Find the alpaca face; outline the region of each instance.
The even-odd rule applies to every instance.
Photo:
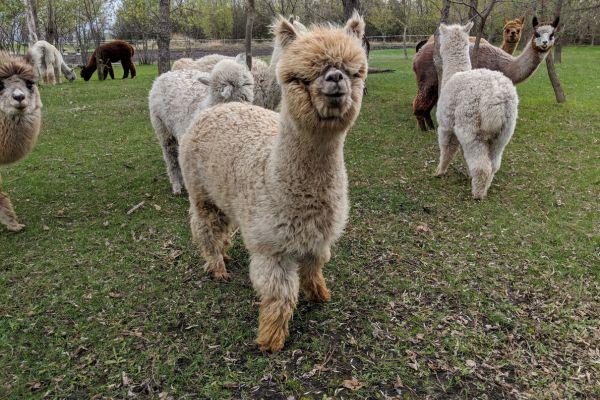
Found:
[[[66,78],[67,79],[72,82],[73,81],[76,79],[76,76],[73,70],[67,70],[69,71],[64,74]]]
[[[85,80],[83,81],[89,81],[94,72],[94,69],[90,68],[84,66],[81,70],[80,72],[80,76]]]
[[[39,93],[34,78],[33,71],[24,70],[20,73],[15,73],[8,76],[3,74],[4,70],[0,69],[0,112],[10,116],[14,116],[25,115],[33,112],[40,106],[39,101]]]
[[[210,76],[210,86],[213,99],[216,103],[237,101],[238,102],[252,102],[254,98],[254,80],[252,75],[244,63],[240,63],[229,60],[223,60],[216,64]]]
[[[358,115],[361,105],[364,82],[367,72],[367,60],[361,41],[364,30],[364,20],[356,13],[348,22],[344,28],[324,27],[315,27],[305,32],[297,32],[296,28],[282,17],[275,26],[276,39],[282,50],[282,55],[277,67],[278,80],[282,88],[284,103],[289,114],[300,127],[311,130],[339,132],[346,130]]]
[[[514,20],[505,20],[504,31],[503,35],[505,42],[510,43],[518,43],[520,40],[523,26],[524,18],[518,18]]]
[[[538,50],[544,52],[547,51],[554,46],[555,38],[556,29],[559,23],[559,19],[558,17],[551,23],[538,24],[537,16],[533,18],[534,36],[532,42],[533,46]]]

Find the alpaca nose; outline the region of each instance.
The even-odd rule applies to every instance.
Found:
[[[326,73],[325,80],[331,82],[336,82],[336,83],[342,80],[343,80],[343,75],[341,71],[337,69],[333,69]]]
[[[21,102],[25,99],[25,95],[21,92],[20,91],[13,93],[12,98],[13,96],[13,99],[19,102]]]
[[[545,39],[542,43],[545,45],[549,44],[548,43],[547,39],[546,41]]]

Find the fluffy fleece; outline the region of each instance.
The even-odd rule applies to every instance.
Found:
[[[468,34],[473,24],[472,22],[465,26],[455,25],[440,25],[440,53],[443,63],[442,86],[436,114],[439,123],[438,138],[440,149],[440,162],[435,176],[440,176],[445,173],[460,144],[472,181],[472,194],[475,199],[483,199],[486,195],[494,175],[500,167],[503,152],[513,133],[516,124],[518,103],[517,92],[510,79],[499,72],[486,69],[471,69]]]
[[[280,114],[256,106],[234,103],[220,105],[200,113],[180,142],[180,162],[186,187],[189,193],[192,235],[206,261],[205,270],[217,278],[227,278],[224,256],[232,229],[238,226],[251,257],[250,278],[261,299],[257,342],[262,350],[275,351],[281,349],[288,334],[288,322],[296,305],[300,287],[309,299],[320,302],[329,300],[330,296],[321,270],[330,257],[330,246],[341,236],[348,215],[347,178],[343,157],[343,147],[346,134],[359,114],[367,68],[366,56],[360,42],[365,28],[363,19],[356,13],[343,28],[328,26],[314,27],[302,35],[286,19],[279,17],[274,26],[276,43],[282,50],[276,76],[282,89],[282,105]]]
[[[41,109],[42,105],[38,89],[35,83],[36,78],[33,68],[23,60],[10,56],[6,53],[0,52],[0,165],[13,163],[25,157],[34,148],[40,130],[41,120]],[[24,226],[18,222],[10,200],[6,194],[0,191],[0,223],[4,224],[10,231],[20,231]]]
[[[506,76],[515,84],[521,83],[532,75],[554,45],[556,29],[559,22],[558,17],[552,22],[539,23],[535,16],[532,22],[534,32],[533,36],[519,57],[515,57],[496,47],[482,41],[479,51],[479,62],[478,67],[502,72]],[[413,102],[413,112],[421,130],[434,129],[434,125],[430,114],[438,99],[438,79],[433,58],[434,45],[433,41],[429,41],[418,51],[413,60],[413,69],[416,78],[418,90]],[[473,46],[469,46],[471,52]]]
[[[61,72],[70,82],[76,79],[75,73],[70,69],[64,61],[60,52],[51,44],[45,41],[41,40],[31,46],[28,51],[28,58],[34,66],[34,70],[37,74],[37,77],[47,84],[53,85],[57,83],[60,84],[60,76]]]
[[[155,80],[149,95],[149,105],[151,121],[162,148],[168,174],[174,194],[181,194],[183,186],[183,181],[178,161],[178,142],[187,129],[195,114],[213,105],[230,101],[253,102],[253,77],[243,62],[241,64],[231,60],[225,59],[217,63],[210,75],[204,72],[192,70],[185,70],[171,71],[162,75]]]
[[[254,78],[254,104],[268,109],[275,110],[279,105],[281,98],[281,91],[276,79],[276,65],[279,55],[279,50],[276,45],[273,52],[272,61],[270,65],[257,58],[253,58],[252,67],[251,71]],[[203,57],[197,60],[193,60],[189,58],[184,58],[176,61],[173,65],[172,70],[194,69],[195,70],[209,73],[219,61],[226,59],[232,60],[235,58],[217,54],[211,54]],[[234,59],[239,60],[245,60],[245,54],[240,54]],[[306,29],[301,23],[297,22],[293,26],[300,26]]]
[[[86,81],[88,81],[96,70],[97,68],[97,59],[99,58],[104,66],[104,73],[108,72],[113,80],[114,78],[114,72],[111,63],[120,61],[124,71],[123,79],[127,78],[131,72],[132,80],[136,75],[136,69],[132,59],[135,51],[133,45],[121,40],[116,40],[100,45],[93,53],[87,63],[80,72],[81,77]],[[104,76],[106,79],[106,74]]]

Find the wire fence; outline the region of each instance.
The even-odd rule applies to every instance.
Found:
[[[216,53],[233,56],[245,51],[244,39],[202,39],[182,38],[178,37],[171,40],[170,45],[171,59],[174,60],[185,57],[194,58],[199,58],[206,55]],[[368,36],[372,50],[385,49],[397,49],[414,48],[419,41],[428,39],[429,35],[391,35],[387,36]],[[61,52],[66,63],[72,66],[77,66],[85,64],[95,48],[95,43],[91,43],[83,48],[75,41],[63,41],[57,46]],[[157,62],[158,50],[156,39],[146,40],[127,40],[135,47],[134,62],[140,64],[151,64]],[[267,56],[272,53],[273,45],[272,39],[253,39],[252,44],[253,54],[257,56]],[[27,43],[19,43],[18,52],[25,53],[28,47]],[[112,40],[102,40],[100,44],[108,43]]]

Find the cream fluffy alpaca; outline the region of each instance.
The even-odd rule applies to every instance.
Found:
[[[276,45],[273,52],[272,61],[270,65],[266,63],[258,58],[253,58],[252,69],[251,71],[254,78],[254,104],[268,109],[275,110],[279,105],[281,98],[281,91],[276,79],[276,61],[278,57],[279,50]],[[178,60],[173,64],[172,70],[194,69],[195,70],[209,73],[219,61],[226,59],[233,60],[235,59],[232,57],[216,54],[212,54],[203,57],[197,60],[186,58]],[[239,62],[245,62],[245,54],[241,53],[234,58]]]
[[[33,64],[39,80],[40,78],[45,83],[53,85],[56,83],[60,84],[60,73],[64,74],[65,78],[71,81],[76,80],[76,75],[67,65],[64,61],[61,54],[57,48],[45,41],[41,40],[38,41],[29,48],[28,52]]]
[[[34,148],[40,130],[41,120],[41,109],[42,105],[38,89],[35,83],[35,75],[32,67],[24,61],[10,56],[6,53],[0,51],[0,165],[11,164],[25,157]],[[11,231],[18,231],[25,226],[19,223],[8,196],[0,191],[0,223],[4,224]]]
[[[327,301],[330,297],[321,270],[330,257],[330,247],[342,233],[348,214],[347,179],[343,156],[343,146],[346,134],[360,111],[368,60],[360,43],[364,30],[364,20],[356,13],[343,28],[315,27],[308,33],[299,36],[292,24],[280,16],[274,27],[277,42],[283,51],[278,67],[278,80],[282,88],[282,109],[280,114],[255,106],[233,103],[219,105],[200,113],[180,142],[180,162],[190,201],[191,227],[194,238],[206,262],[205,269],[218,279],[229,276],[223,259],[231,230],[238,225],[245,244],[251,256],[250,278],[261,299],[257,342],[262,350],[276,351],[281,349],[288,334],[288,323],[297,302],[299,287],[312,301]]]
[[[172,188],[174,194],[181,194],[183,187],[183,180],[178,160],[178,142],[197,113],[216,104],[232,101],[253,102],[253,77],[245,65],[226,59],[219,62],[213,69],[210,75],[203,72],[192,70],[171,71],[161,75],[155,80],[149,95],[149,102],[150,118],[162,148],[163,154]]]
[[[440,52],[443,62],[442,86],[436,114],[439,125],[438,130],[438,138],[440,149],[440,161],[435,176],[440,176],[445,173],[460,144],[472,179],[472,194],[475,199],[483,199],[486,195],[494,175],[500,167],[503,152],[514,131],[517,117],[518,99],[516,90],[510,79],[499,72],[485,69],[472,70],[469,54],[469,32],[473,24],[472,22],[465,26],[455,25],[440,25]]]

